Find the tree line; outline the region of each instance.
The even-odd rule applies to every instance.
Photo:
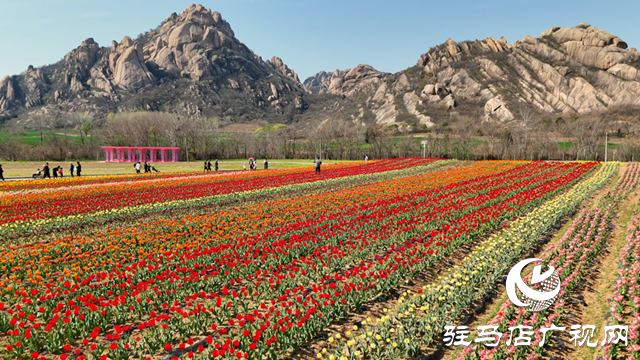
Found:
[[[224,131],[229,120],[158,112],[141,112],[110,114],[104,121],[97,121],[88,114],[37,115],[32,118],[30,124],[32,131],[40,132],[40,141],[36,144],[22,144],[17,129],[0,140],[0,158],[7,160],[104,160],[104,153],[99,146],[180,146],[180,161],[215,159],[265,158],[310,159],[320,156],[324,159],[345,160],[361,159],[367,154],[370,159],[423,156],[474,160],[481,159],[572,160],[604,160],[605,136],[613,143],[608,149],[608,160],[630,161],[640,159],[640,143],[633,122],[622,122],[598,117],[542,118],[525,110],[518,113],[518,120],[511,124],[474,121],[463,118],[437,125],[429,129],[382,126],[336,120],[327,120],[318,126],[306,125],[266,125],[254,131],[236,132]],[[81,142],[66,135],[67,129],[74,129],[75,136],[80,136]],[[424,148],[420,141],[426,141]]]

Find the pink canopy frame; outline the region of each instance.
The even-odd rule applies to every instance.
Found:
[[[178,151],[182,148],[176,147],[133,147],[111,146],[106,146],[101,148],[105,150],[105,162],[135,162],[137,161],[144,162],[148,161],[153,162],[178,162]],[[156,157],[159,150],[160,152],[160,158]],[[147,149],[149,151],[149,155],[147,158]],[[169,156],[169,151],[171,151],[171,156]]]

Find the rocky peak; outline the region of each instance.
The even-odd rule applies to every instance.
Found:
[[[330,84],[333,78],[338,76],[344,72],[336,69],[333,73],[322,71],[314,75],[307,78],[304,82],[304,86],[307,91],[313,94],[318,94],[327,93]]]
[[[80,46],[70,52],[65,56],[65,60],[68,66],[70,67],[78,65],[84,70],[88,69],[91,66],[95,63],[97,54],[99,50],[99,45],[95,42],[93,38],[88,38],[82,42]]]
[[[305,80],[305,86],[308,91],[318,93],[326,93],[349,96],[355,93],[372,89],[377,88],[382,81],[390,74],[381,72],[368,65],[361,64],[353,68],[344,71],[336,69],[333,73],[321,72]]]
[[[83,88],[82,83],[89,78],[89,70],[96,62],[100,48],[93,38],[88,38],[81,43],[81,45],[67,54],[64,59],[67,67],[64,77],[65,84],[70,86],[72,91],[78,91]]]
[[[250,61],[255,61],[253,52],[236,38],[230,26],[222,17],[220,13],[212,11],[200,5],[190,5],[180,15],[170,16],[152,36],[143,49],[144,59],[162,71],[179,71],[181,75],[197,81],[204,78],[210,77],[218,71],[212,65],[216,58],[211,53],[229,51]]]
[[[281,58],[274,56],[270,59],[272,60],[267,60],[266,63],[270,65],[276,70],[280,72],[282,74],[292,79],[300,85],[300,81],[298,75],[283,62]]]

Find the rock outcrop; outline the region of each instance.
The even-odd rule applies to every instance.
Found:
[[[46,79],[43,73],[40,69],[35,69],[30,64],[24,74],[24,81],[26,85],[24,91],[25,92],[24,105],[27,108],[35,107],[42,104],[42,94],[46,91],[48,79]]]
[[[112,84],[128,89],[137,90],[155,84],[154,76],[150,73],[145,63],[143,52],[143,45],[139,42],[135,42],[129,37],[125,35],[120,44],[113,42],[109,59],[109,69],[113,75],[112,80]],[[102,79],[99,71],[93,73],[97,78],[96,85],[104,89],[109,87],[99,83]]]
[[[505,103],[499,95],[487,101],[484,107],[485,118],[483,119],[486,121],[496,120],[501,122],[505,122],[513,120],[514,118],[513,114],[507,108]]]
[[[297,73],[291,69],[283,62],[281,58],[275,56],[270,60],[266,60],[267,64],[271,65],[274,69],[278,71],[282,74],[290,78],[296,82],[300,84],[300,80]]]
[[[308,78],[304,82],[304,86],[307,91],[313,94],[320,94],[327,93],[332,80],[342,75],[345,72],[340,70],[335,70],[333,73],[322,71]]]
[[[634,51],[626,51],[628,45],[619,38],[603,30],[598,29],[585,23],[581,23],[576,28],[561,28],[555,27],[544,32],[541,37],[548,36],[560,44],[565,51],[575,60],[584,66],[595,67],[602,70],[606,70],[618,64],[628,62],[636,61],[638,58],[638,53]]]
[[[349,96],[359,92],[377,89],[380,84],[389,75],[386,73],[380,72],[368,65],[362,65],[362,64],[340,73],[332,79],[327,92],[331,94]]]
[[[70,52],[65,56],[66,70],[64,74],[64,83],[69,86],[71,92],[78,92],[84,90],[84,83],[90,78],[90,69],[97,61],[100,48],[93,38],[88,38],[82,42],[80,46]]]
[[[5,76],[0,82],[0,111],[7,111],[10,107],[11,103],[14,99],[9,98],[9,96],[14,97],[13,86],[13,81],[11,77]],[[11,87],[11,93],[9,93],[9,87]]]
[[[329,94],[349,96],[360,92],[375,91],[386,78],[390,74],[378,71],[369,65],[361,64],[351,69],[345,70],[336,70],[332,73],[322,72],[315,75],[305,80],[305,87],[310,93],[318,94],[329,93]]]

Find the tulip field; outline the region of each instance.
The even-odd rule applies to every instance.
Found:
[[[4,182],[0,188],[0,359],[250,359],[319,358],[336,360],[420,358],[440,347],[444,326],[459,321],[481,299],[494,290],[507,270],[532,253],[557,268],[563,281],[560,297],[550,309],[531,314],[507,302],[495,304],[499,310],[489,321],[501,329],[519,323],[559,323],[565,320],[564,304],[596,263],[608,239],[614,236],[610,225],[634,195],[640,178],[639,164],[585,162],[465,161],[423,158],[403,158],[323,166],[320,175],[309,168],[240,172],[223,174],[175,173],[141,176],[111,176],[54,180]],[[613,321],[626,321],[637,334],[639,319],[640,224],[635,213],[625,228],[626,244],[618,255],[619,275],[611,289]],[[471,344],[455,354],[434,353],[461,359],[522,359],[550,355],[549,347],[490,347]],[[603,356],[613,359],[640,351],[637,337],[628,347],[607,346]],[[557,240],[544,245],[540,239],[558,232]]]

